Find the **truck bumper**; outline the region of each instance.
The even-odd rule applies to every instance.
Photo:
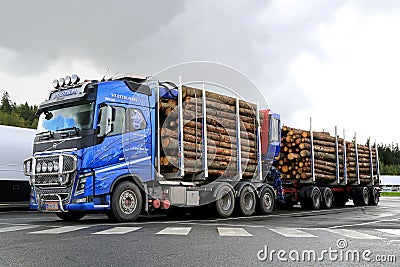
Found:
[[[109,206],[107,205],[96,205],[92,202],[90,202],[88,203],[70,204],[64,205],[64,210],[69,211],[67,210],[76,211],[96,211],[109,210]],[[30,209],[33,210],[39,210],[38,205],[39,204],[30,204]],[[58,211],[50,211],[53,212],[60,212]]]

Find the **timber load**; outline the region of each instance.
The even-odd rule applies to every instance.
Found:
[[[310,131],[307,131],[293,128],[283,125],[282,130],[280,155],[275,160],[274,166],[282,173],[282,180],[311,181],[313,170],[316,183],[330,183],[335,182],[342,183],[347,180],[347,184],[369,184],[373,178],[376,184],[377,180],[378,165],[376,149],[368,146],[357,144],[353,141],[345,141],[341,138],[330,135],[328,132],[313,132],[312,139]]]
[[[203,126],[203,107],[202,90],[182,85],[182,99],[183,129],[183,145],[185,176],[191,180],[202,179],[200,174],[204,172],[204,165],[203,161],[204,153],[202,140],[207,140],[207,161],[209,179],[215,179],[223,175],[234,176],[238,174],[238,145],[241,149],[241,166],[243,179],[250,179],[255,175],[257,167],[256,106],[240,99],[237,107],[236,98],[205,91],[206,118]],[[178,100],[160,96],[159,106],[160,122],[160,127],[159,131],[161,144],[160,164],[162,173],[177,173],[179,169],[179,115]],[[203,139],[202,127],[206,127],[207,139]],[[240,139],[237,138],[237,128],[240,124]],[[237,116],[240,120],[237,125]]]

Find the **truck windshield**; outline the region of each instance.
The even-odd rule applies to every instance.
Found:
[[[92,128],[93,121],[94,103],[87,103],[79,105],[64,107],[60,107],[50,108],[44,112],[40,113],[38,124],[38,133],[41,133],[49,131],[59,131],[67,129],[76,129],[83,130]]]

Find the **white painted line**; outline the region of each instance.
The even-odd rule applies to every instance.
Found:
[[[91,234],[98,235],[113,235],[124,234],[129,233],[140,229],[143,227],[115,227],[105,230],[93,233]]]
[[[344,236],[349,238],[358,239],[385,239],[383,238],[363,233],[352,230],[344,229],[333,229],[325,228],[324,230],[329,232]]]
[[[400,229],[375,229],[375,230],[386,233],[393,235],[395,235],[400,236]]]
[[[39,231],[31,232],[28,234],[59,234],[76,231],[79,230],[89,228],[89,226],[65,226],[63,227],[59,227],[52,229],[43,230]]]
[[[295,228],[268,228],[272,231],[286,237],[303,238],[305,238],[316,237],[316,236],[302,231]]]
[[[254,236],[252,235],[242,228],[233,228],[219,227],[217,228],[218,230],[219,236],[224,236],[239,237],[243,237]]]
[[[166,228],[155,234],[162,235],[188,235],[192,228],[193,227],[166,227]]]
[[[16,231],[30,229],[37,227],[39,226],[37,225],[20,225],[16,226],[12,226],[8,227],[0,228],[0,233]]]

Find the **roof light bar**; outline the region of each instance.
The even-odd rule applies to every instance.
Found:
[[[65,79],[65,83],[66,85],[70,85],[71,83],[71,76],[66,76]]]

